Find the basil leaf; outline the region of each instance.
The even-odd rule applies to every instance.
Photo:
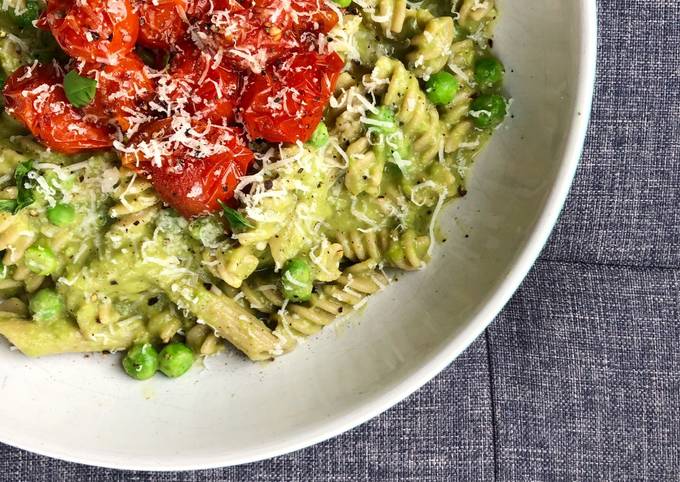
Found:
[[[17,205],[17,201],[13,199],[4,199],[0,200],[0,211],[15,213],[15,212]]]
[[[224,216],[227,220],[233,232],[241,230],[245,228],[251,228],[255,227],[244,218],[239,212],[223,203],[220,201],[218,201],[222,207]]]
[[[28,160],[17,165],[15,169],[14,177],[17,182],[17,187],[20,179],[25,178],[28,173],[33,170],[33,160]]]
[[[28,178],[28,174],[33,170],[33,161],[29,160],[21,163],[16,167],[14,176],[18,192],[13,213],[16,214],[19,210],[32,204],[35,200],[32,184]],[[30,184],[28,188],[26,184]]]
[[[80,76],[77,71],[71,69],[64,78],[63,85],[66,96],[70,103],[76,107],[83,107],[91,103],[94,98],[96,92],[97,82],[96,80]]]
[[[19,15],[15,15],[15,22],[19,27],[23,29],[30,28],[34,28],[33,22],[38,19],[42,11],[41,4],[36,0],[27,0],[25,4],[25,10]]]

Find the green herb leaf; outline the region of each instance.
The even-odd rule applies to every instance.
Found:
[[[71,70],[64,78],[63,85],[66,96],[70,103],[76,107],[83,107],[91,103],[94,98],[96,92],[97,82],[96,80],[80,76],[77,71]]]
[[[13,199],[4,199],[0,200],[0,211],[15,213],[15,210],[17,206],[17,201]]]
[[[35,200],[32,182],[28,179],[28,175],[33,169],[33,161],[29,160],[21,163],[16,167],[14,176],[18,192],[17,199],[14,201],[16,204],[13,211],[14,215],[20,210],[32,204]]]
[[[224,216],[228,221],[230,226],[233,231],[237,231],[241,230],[245,228],[251,228],[255,227],[244,218],[239,212],[223,203],[220,201],[218,201],[222,207]]]
[[[25,8],[23,12],[19,15],[15,15],[15,22],[20,28],[24,29],[29,28],[33,28],[33,22],[38,19],[42,11],[42,7],[40,3],[36,0],[27,0],[25,4]]]

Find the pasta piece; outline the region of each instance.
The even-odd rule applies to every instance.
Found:
[[[263,313],[271,314],[277,311],[284,303],[284,299],[280,292],[277,279],[272,276],[262,275],[250,277],[241,287],[241,290],[247,303],[251,308]]]
[[[3,264],[6,266],[15,265],[23,256],[26,250],[34,243],[38,236],[36,230],[31,228],[27,217],[25,211],[22,211],[16,215],[5,212],[0,212],[0,251],[4,251]]]
[[[418,162],[426,166],[434,159],[438,152],[442,141],[441,128],[437,109],[431,103],[421,89],[417,78],[405,68],[403,64],[397,60],[382,56],[378,61],[373,71],[369,77],[370,81],[377,82],[379,86],[373,91],[377,94],[382,94],[382,104],[394,109],[405,134],[411,142],[412,150]],[[382,80],[390,80],[387,84],[381,83]]]
[[[149,332],[153,338],[157,338],[164,343],[168,343],[183,329],[183,323],[178,313],[173,309],[167,309],[150,317],[148,321],[147,326]]]
[[[230,286],[235,288],[239,288],[245,279],[249,277],[255,270],[259,263],[259,259],[253,253],[253,248],[249,246],[232,247],[227,245],[217,249],[210,249],[204,250],[203,257],[203,263],[214,276],[224,281]]]
[[[475,53],[475,43],[470,39],[465,39],[453,43],[450,48],[450,55],[447,64],[448,68],[464,83],[470,85],[474,85],[473,73]]]
[[[441,70],[447,63],[450,56],[451,48],[454,37],[454,23],[452,17],[439,17],[431,19],[426,25],[423,32],[415,36],[411,41],[411,50],[406,56],[409,67],[417,77],[427,78],[431,75]]]
[[[386,229],[377,231],[362,232],[357,230],[337,233],[336,240],[342,245],[345,257],[353,261],[380,260],[384,261],[386,265],[409,271],[423,268],[426,262],[428,249],[430,241],[428,236],[417,236],[413,230],[407,230],[399,236]]]
[[[222,348],[221,340],[216,336],[213,329],[203,324],[196,324],[186,332],[186,343],[197,355],[206,356],[213,355],[219,352]]]
[[[14,297],[0,301],[0,312],[14,314],[20,317],[28,317],[28,308],[25,302],[18,298]]]
[[[164,289],[168,297],[179,307],[190,312],[203,321],[216,332],[218,336],[227,340],[244,353],[252,360],[264,360],[269,359],[280,354],[280,342],[260,320],[256,318],[252,312],[225,295],[212,292],[196,286],[184,278],[176,279],[159,274],[156,278],[158,285]]]
[[[470,31],[476,31],[482,22],[488,19],[493,19],[495,16],[495,0],[462,0],[460,7],[458,9],[458,23],[464,28]]]
[[[365,302],[366,297],[381,290],[389,283],[388,278],[377,268],[377,261],[370,260],[349,267],[344,272],[334,283],[322,285],[316,289],[310,301],[302,304],[287,304],[285,310],[280,310],[276,316],[279,323],[275,332],[291,343],[297,337],[301,335],[307,336],[317,332],[340,316],[346,316]]]
[[[407,15],[407,0],[377,0],[375,7],[375,12],[371,15],[371,19],[382,27],[385,33],[389,36],[392,34],[397,34],[401,32]]]
[[[344,256],[344,252],[342,246],[337,243],[329,243],[327,238],[324,236],[318,246],[310,251],[309,256],[317,271],[315,279],[319,281],[328,282],[336,280],[341,274],[340,269],[340,264]]]
[[[113,196],[117,201],[115,205],[109,209],[109,215],[114,218],[119,218],[125,215],[132,214],[160,204],[160,200],[157,196],[150,182],[127,170],[123,170],[118,188],[114,191]]]
[[[331,109],[329,115],[329,122],[332,122],[333,127],[331,133],[337,138],[340,145],[344,146],[357,140],[363,133],[364,127],[360,120],[362,115],[368,107],[361,101],[365,99],[367,103],[371,104],[366,98],[366,90],[362,85],[358,85],[352,75],[345,71],[340,77],[336,86],[335,97],[331,104]]]
[[[336,241],[342,246],[345,258],[355,261],[361,261],[369,259],[382,259],[391,242],[389,229],[382,229],[384,230],[363,232],[357,230],[353,230],[348,232],[338,232],[335,237]]]
[[[95,336],[88,338],[83,335],[76,325],[67,320],[57,320],[46,323],[39,323],[20,318],[15,313],[0,312],[0,334],[6,338],[25,355],[35,357],[65,353],[86,352],[116,351],[125,349],[132,344],[139,332],[131,329],[111,331],[104,329],[100,329]]]
[[[374,197],[380,195],[380,188],[385,161],[383,156],[377,156],[366,137],[361,137],[347,147],[346,152],[349,158],[349,164],[345,179],[345,185],[350,192],[355,196],[364,192]]]
[[[18,281],[22,283],[24,288],[27,293],[32,293],[38,290],[42,286],[45,276],[39,275],[32,272],[25,266],[23,264],[17,267],[12,276],[12,280]]]

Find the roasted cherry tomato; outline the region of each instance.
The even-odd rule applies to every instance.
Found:
[[[140,20],[138,43],[146,47],[152,48],[169,49],[175,45],[184,35],[188,29],[187,14],[189,6],[187,0],[142,0],[137,5],[137,10]]]
[[[4,89],[5,105],[8,113],[25,124],[34,136],[46,146],[56,151],[68,154],[94,149],[109,148],[112,144],[112,140],[106,127],[94,122],[85,120],[81,111],[72,106],[66,98],[62,84],[63,74],[51,64],[32,67],[25,66],[18,69],[7,79]]]
[[[152,122],[145,126],[132,140],[129,147],[131,151],[122,155],[122,164],[149,178],[161,198],[187,218],[219,210],[220,203],[230,200],[240,177],[245,174],[254,157],[252,152],[245,146],[240,129],[215,126],[200,120],[177,117]]]
[[[209,55],[198,50],[193,44],[185,43],[178,48],[178,52],[171,61],[170,72],[175,88],[170,96],[176,102],[183,98],[186,103],[185,110],[190,113],[202,118],[209,119],[213,122],[220,124],[225,120],[230,122],[234,120],[234,110],[240,90],[240,75],[223,64],[215,64],[214,58]]]
[[[281,29],[291,29],[297,33],[309,32],[316,33],[328,33],[338,22],[338,15],[328,6],[324,0],[253,0],[251,4],[256,15],[262,20],[264,24],[277,27]]]
[[[215,0],[215,4],[198,29],[198,35],[192,36],[200,49],[209,51],[214,55],[220,51],[222,56],[242,69],[258,73],[262,72],[268,65],[291,50],[300,48],[302,42],[289,27],[288,16],[282,16],[279,23],[266,22],[262,16],[257,13],[256,9],[243,6],[234,0]]]
[[[321,55],[314,52],[295,53],[289,58],[274,65],[261,75],[254,75],[249,79],[240,102],[244,124],[251,138],[261,138],[271,142],[294,142],[298,140],[307,141],[320,121],[326,104],[334,88],[336,80],[344,65],[342,59],[336,54]]]
[[[138,36],[139,20],[132,8],[130,0],[48,0],[46,9],[38,25],[49,28],[60,46],[71,56],[84,61],[114,64],[133,50]]]
[[[110,65],[95,63],[76,63],[80,75],[90,78],[97,79],[97,88],[94,101],[83,108],[83,112],[104,123],[113,118],[123,130],[127,131],[135,122],[135,117],[142,117],[145,112],[145,103],[155,95],[155,85],[147,75],[146,68],[140,58],[132,52],[114,65]]]

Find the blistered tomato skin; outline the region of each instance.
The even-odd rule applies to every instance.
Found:
[[[37,139],[50,149],[66,154],[71,154],[94,149],[103,149],[113,146],[108,128],[97,123],[85,119],[83,113],[68,102],[62,86],[63,74],[51,64],[48,65],[39,65],[34,68],[26,66],[20,68],[7,79],[3,92],[7,112],[25,125]]]
[[[259,73],[263,71],[265,67],[279,58],[291,49],[299,47],[300,43],[291,30],[283,22],[287,16],[281,16],[275,23],[265,22],[263,18],[259,17],[253,8],[246,7],[233,0],[215,0],[214,6],[199,25],[200,34],[196,44],[204,51],[214,53],[221,50],[225,59],[244,71]]]
[[[48,0],[47,7],[38,25],[48,27],[63,50],[72,57],[84,61],[114,64],[133,50],[138,37],[139,25],[139,17],[134,13],[130,0]]]
[[[322,0],[252,0],[249,5],[264,24],[275,25],[282,29],[290,29],[297,33],[311,32],[316,33],[328,33],[339,21],[337,14]]]
[[[263,139],[270,142],[285,142],[308,141],[322,118],[324,109],[333,91],[338,77],[344,66],[342,59],[335,53],[321,55],[314,52],[296,53],[284,61],[273,66],[261,75],[251,76],[241,99],[242,117],[249,135],[252,139]]]
[[[146,67],[136,54],[131,53],[114,65],[109,65],[97,63],[74,63],[80,75],[97,80],[97,90],[93,102],[83,108],[84,113],[104,123],[113,118],[125,133],[132,125],[131,118],[144,114],[146,102],[153,98],[155,94],[155,85],[148,75]]]
[[[183,96],[189,100],[185,108],[190,114],[202,119],[208,119],[217,124],[234,121],[235,108],[241,88],[241,74],[234,69],[222,64],[215,64],[210,55],[202,52],[191,43],[182,43],[179,50],[170,63],[170,74],[175,81],[176,89],[173,96]]]
[[[245,146],[240,129],[214,126],[200,120],[191,120],[189,124],[185,121],[174,118],[152,122],[143,127],[130,144],[137,149],[137,154],[124,154],[121,161],[124,165],[149,178],[160,197],[184,216],[189,218],[221,210],[220,202],[227,202],[233,197],[235,188],[240,177],[245,174],[254,158],[253,153]],[[196,133],[181,142],[169,142],[169,137],[178,131],[187,129]],[[145,157],[145,146],[156,145],[155,149],[163,152],[159,159]],[[183,126],[178,128],[178,123]]]
[[[143,46],[150,48],[169,49],[178,43],[186,33],[188,28],[186,21],[189,5],[187,0],[163,0],[155,2],[151,0],[145,0],[137,3],[137,13],[140,19],[138,43]]]

